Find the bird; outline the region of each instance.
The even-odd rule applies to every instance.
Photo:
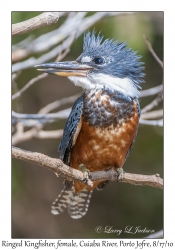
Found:
[[[79,86],[83,88],[83,94],[75,102],[72,108],[64,129],[63,136],[59,147],[60,159],[72,168],[82,170],[86,175],[90,172],[106,170],[112,168],[118,172],[122,176],[123,171],[123,166],[128,156],[136,137],[138,129],[140,114],[139,95],[140,85],[144,80],[144,63],[140,60],[142,56],[137,55],[138,52],[128,48],[126,42],[121,42],[110,38],[105,39],[101,32],[96,35],[96,31],[90,32],[89,31],[84,34],[83,47],[83,51],[79,57],[74,61],[60,62],[53,62],[36,65],[38,70],[60,76],[66,76],[75,86]],[[73,181],[65,180],[64,188],[52,205],[51,212],[55,215],[60,214],[67,208],[71,218],[76,219],[80,219],[87,213],[92,193],[95,188],[101,190],[107,185],[109,181],[95,181],[91,187],[77,181]]]

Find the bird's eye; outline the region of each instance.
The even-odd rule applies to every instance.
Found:
[[[102,64],[104,63],[104,59],[100,57],[98,57],[94,59],[95,64],[99,64],[97,65]]]

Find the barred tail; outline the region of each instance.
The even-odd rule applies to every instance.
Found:
[[[69,215],[74,219],[78,219],[82,217],[87,213],[90,202],[90,201],[92,194],[93,191],[83,190],[79,193],[73,193],[73,196],[72,194],[71,199],[68,208]]]
[[[73,191],[74,193],[74,189],[73,186],[70,190],[66,190],[66,186],[61,192],[59,195],[55,200],[52,205],[51,209],[51,213],[55,215],[62,213],[67,207],[70,201],[70,199],[72,195]]]
[[[68,212],[72,219],[78,219],[82,217],[87,213],[90,201],[91,196],[93,191],[83,190],[79,193],[75,193],[74,188],[73,186],[70,190],[66,190],[66,186],[61,192],[57,199],[53,202],[51,209],[51,213],[55,215],[62,213],[68,206]]]

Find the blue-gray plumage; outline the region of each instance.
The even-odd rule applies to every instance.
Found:
[[[74,135],[75,133],[79,122],[82,114],[83,102],[83,95],[76,100],[76,101],[72,109],[65,126],[63,137],[58,149],[60,153],[60,159],[63,160],[64,163],[69,165],[70,158],[70,154],[73,142]]]
[[[81,86],[84,90],[83,95],[75,102],[65,126],[62,140],[59,147],[60,157],[64,163],[77,170],[82,165],[90,171],[96,171],[105,170],[112,166],[115,170],[121,169],[130,151],[137,134],[140,114],[139,97],[139,93],[140,83],[143,82],[144,73],[142,72],[144,68],[140,58],[135,51],[126,47],[126,43],[121,43],[108,39],[103,42],[103,38],[99,33],[96,37],[94,32],[91,33],[87,32],[84,37],[83,51],[76,61],[70,62],[56,62],[39,65],[41,71],[62,76],[66,76],[77,86]],[[60,214],[67,206],[69,214],[72,218],[77,219],[85,215],[88,209],[91,195],[94,188],[102,189],[106,185],[108,181],[104,182],[96,181],[91,189],[84,184],[76,181],[72,182],[65,179],[65,187],[53,204],[52,209],[52,214]]]
[[[144,68],[143,66],[144,62],[140,62],[141,56],[137,56],[137,51],[133,51],[132,49],[128,48],[125,42],[121,43],[110,39],[106,39],[103,43],[102,41],[104,37],[99,34],[96,38],[95,32],[87,32],[84,37],[83,52],[77,59],[76,61],[80,63],[83,57],[87,56],[91,57],[92,61],[85,63],[88,65],[97,68],[98,72],[121,78],[127,77],[133,81],[137,86],[143,81],[144,73],[142,72]],[[94,61],[98,58],[102,58],[103,63],[97,63]],[[92,73],[96,74],[96,71],[92,71]]]

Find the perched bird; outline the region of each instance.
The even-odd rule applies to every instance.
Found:
[[[142,72],[144,68],[140,58],[134,50],[126,48],[126,43],[120,43],[117,41],[107,39],[103,41],[103,37],[99,34],[96,36],[95,32],[88,32],[84,35],[83,52],[75,61],[69,62],[54,62],[37,65],[41,71],[62,76],[66,76],[77,86],[81,86],[84,90],[83,95],[76,100],[65,126],[62,140],[59,146],[60,158],[66,164],[73,168],[92,172],[97,171],[106,170],[111,167],[120,172],[124,163],[135,140],[138,128],[140,113],[140,108],[138,100],[139,96],[139,84],[143,81],[144,73]],[[52,214],[59,214],[67,208],[70,216],[75,219],[81,218],[87,212],[92,192],[94,188],[101,189],[108,183],[106,182],[95,181],[93,187],[89,187],[82,183],[76,181],[72,182],[65,180],[65,187],[52,206]]]

